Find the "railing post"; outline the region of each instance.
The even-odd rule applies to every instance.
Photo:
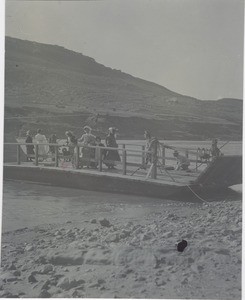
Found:
[[[38,166],[38,146],[36,143],[35,148],[35,166]]]
[[[162,146],[162,165],[165,166],[165,157],[166,153],[165,148],[166,147]]]
[[[58,167],[58,146],[55,146],[55,167]]]
[[[124,148],[122,151],[122,157],[123,171],[123,175],[126,175],[126,167],[127,163],[126,156],[126,151]]]
[[[79,146],[76,146],[75,149],[75,168],[78,169],[79,167]]]
[[[103,149],[99,148],[99,158],[98,167],[100,172],[102,172],[102,150]]]
[[[154,143],[153,151],[152,156],[152,165],[153,163],[152,167],[151,176],[152,179],[156,179],[157,177],[157,143]]]
[[[21,164],[20,155],[21,149],[19,143],[17,146],[17,164],[20,165]]]
[[[143,167],[145,164],[145,156],[146,158],[145,154],[144,150],[145,152],[145,147],[143,144],[142,149],[142,163]]]
[[[196,158],[196,168],[195,169],[197,173],[198,166],[199,152],[197,149]]]

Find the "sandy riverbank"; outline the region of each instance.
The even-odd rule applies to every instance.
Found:
[[[2,267],[0,279],[0,297],[92,297],[115,298],[119,297],[128,298],[174,298],[241,299],[241,259],[242,205],[240,200],[233,201],[213,202],[208,205],[200,203],[185,203],[170,201],[163,202],[153,210],[144,215],[129,220],[131,206],[119,206],[117,210],[109,203],[106,207],[107,214],[90,211],[75,220],[65,220],[59,223],[36,226],[5,232],[2,237]],[[187,240],[188,245],[182,254],[176,251],[176,243],[183,238]]]

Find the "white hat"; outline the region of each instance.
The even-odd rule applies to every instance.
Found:
[[[87,130],[92,131],[92,128],[86,125],[86,126],[83,127],[83,130]]]
[[[108,130],[110,131],[108,132],[114,133],[112,132],[118,131],[118,129],[114,127],[110,127]]]

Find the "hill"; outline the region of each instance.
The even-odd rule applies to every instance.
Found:
[[[87,123],[91,125],[96,132],[103,135],[109,126],[118,126],[121,138],[142,138],[142,133],[145,128],[150,129],[157,136],[168,139],[205,139],[216,137],[227,139],[241,139],[242,133],[242,101],[237,99],[221,99],[217,101],[203,101],[176,93],[160,85],[134,77],[120,71],[103,66],[91,58],[59,46],[49,45],[6,37],[5,72],[5,136],[11,136],[22,133],[29,128],[35,129],[41,126],[47,134],[55,132],[61,135],[68,129],[73,129],[79,136],[81,132],[81,126]]]

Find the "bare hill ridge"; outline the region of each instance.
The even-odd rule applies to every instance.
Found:
[[[91,124],[96,130],[104,132],[109,124],[118,126],[123,137],[130,138],[140,137],[144,128],[148,128],[154,131],[158,136],[170,138],[206,139],[213,136],[228,137],[235,139],[241,139],[242,111],[242,101],[237,99],[223,99],[216,101],[203,101],[190,97],[181,95],[157,84],[137,78],[123,72],[103,66],[91,58],[59,46],[49,45],[6,37],[5,48],[6,48],[5,61],[5,117],[14,117],[18,108],[18,117],[29,116],[36,117],[37,123],[28,119],[19,119],[11,124],[7,121],[5,130],[9,132],[32,126],[48,126],[56,124],[60,116],[69,114],[66,125],[75,129],[80,125],[77,119],[71,115],[82,113],[80,120],[85,123],[93,120]],[[45,116],[46,112],[57,117],[55,121],[51,118],[43,120],[40,116],[40,109]],[[64,122],[60,122],[60,126],[64,129]],[[15,128],[11,127],[13,123],[16,123]],[[92,119],[98,116],[96,122]],[[132,125],[129,129],[128,123]]]

